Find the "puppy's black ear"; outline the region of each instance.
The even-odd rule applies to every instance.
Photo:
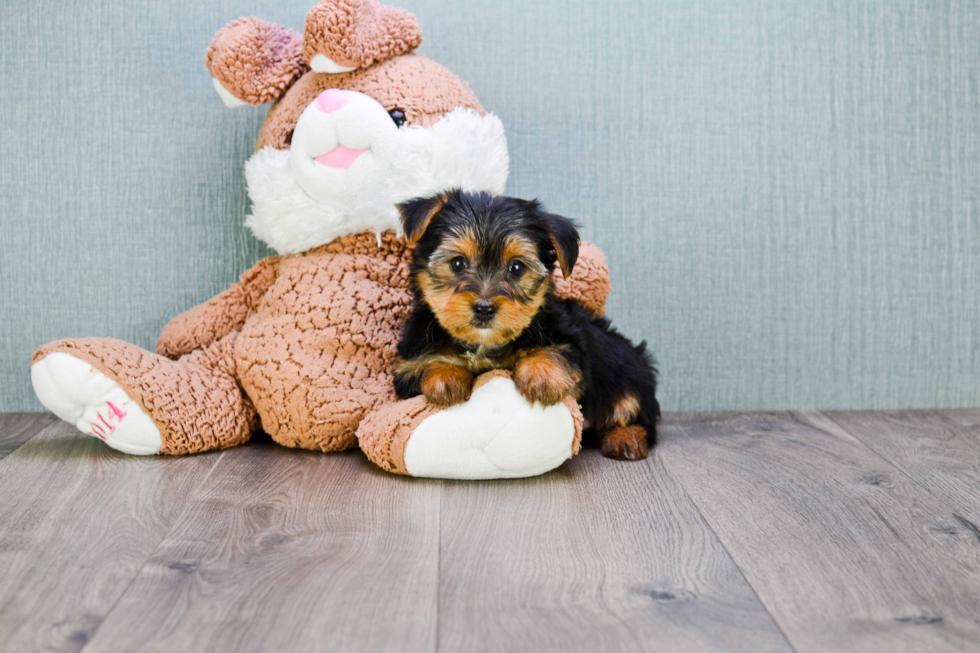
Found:
[[[421,239],[432,220],[444,207],[448,198],[446,193],[426,198],[416,198],[397,205],[398,210],[401,216],[401,220],[408,244],[413,245]]]
[[[570,276],[577,260],[579,249],[579,235],[575,224],[569,219],[559,215],[543,213],[543,217],[547,226],[551,241],[557,256],[562,273],[566,279]]]

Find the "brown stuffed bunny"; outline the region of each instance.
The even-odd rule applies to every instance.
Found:
[[[259,136],[257,150],[244,167],[254,210],[245,223],[281,255],[260,261],[227,291],[173,319],[162,331],[155,354],[120,340],[91,338],[54,341],[36,351],[31,375],[38,398],[54,413],[116,449],[133,454],[184,454],[224,448],[245,442],[259,427],[282,445],[335,452],[359,445],[372,461],[389,471],[418,476],[488,478],[536,475],[553,468],[577,452],[581,429],[580,410],[572,399],[548,408],[525,402],[506,373],[492,372],[478,379],[469,401],[441,411],[422,397],[396,402],[391,381],[397,338],[411,302],[405,241],[398,234],[397,202],[455,187],[502,193],[509,163],[501,121],[485,112],[468,86],[445,68],[411,51],[422,41],[416,17],[370,0],[323,0],[308,14],[302,38],[286,28],[253,18],[237,20],[218,32],[206,55],[218,94],[230,105],[274,101]],[[602,313],[609,286],[603,255],[585,243],[570,279],[555,275],[560,294],[577,298],[596,314]]]

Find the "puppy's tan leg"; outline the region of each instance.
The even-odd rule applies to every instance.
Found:
[[[445,407],[464,402],[469,397],[473,382],[473,375],[465,369],[450,363],[436,362],[428,365],[423,374],[421,382],[422,392],[431,403],[441,407]]]
[[[546,406],[556,404],[570,395],[578,399],[580,376],[569,364],[561,353],[554,348],[544,347],[533,351],[522,357],[515,366],[513,372],[515,383],[518,390],[530,403],[537,401]]]
[[[641,425],[616,426],[603,434],[601,445],[603,456],[619,460],[638,460],[645,459],[648,453],[647,436],[646,429]]]

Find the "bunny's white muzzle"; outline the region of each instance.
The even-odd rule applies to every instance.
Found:
[[[509,162],[503,126],[497,116],[457,107],[430,127],[397,126],[382,105],[369,96],[353,91],[330,89],[321,93],[304,111],[296,124],[289,151],[267,147],[255,153],[246,164],[245,172],[253,210],[246,223],[253,233],[280,253],[297,253],[330,242],[338,237],[371,229],[380,232],[386,229],[400,229],[396,203],[454,188],[502,193],[506,184]]]

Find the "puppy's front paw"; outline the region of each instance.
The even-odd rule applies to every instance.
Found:
[[[438,363],[429,366],[423,374],[421,385],[423,393],[430,403],[442,407],[446,407],[466,401],[470,394],[473,382],[473,376],[470,372],[459,366],[446,363]]]
[[[513,372],[516,388],[530,403],[539,402],[543,405],[548,406],[559,403],[567,396],[578,397],[578,376],[560,353],[551,349],[542,349],[521,359],[515,367]]]
[[[645,459],[648,453],[647,436],[646,429],[638,425],[618,427],[607,432],[603,437],[601,447],[603,455],[610,458],[620,460],[638,460]]]

